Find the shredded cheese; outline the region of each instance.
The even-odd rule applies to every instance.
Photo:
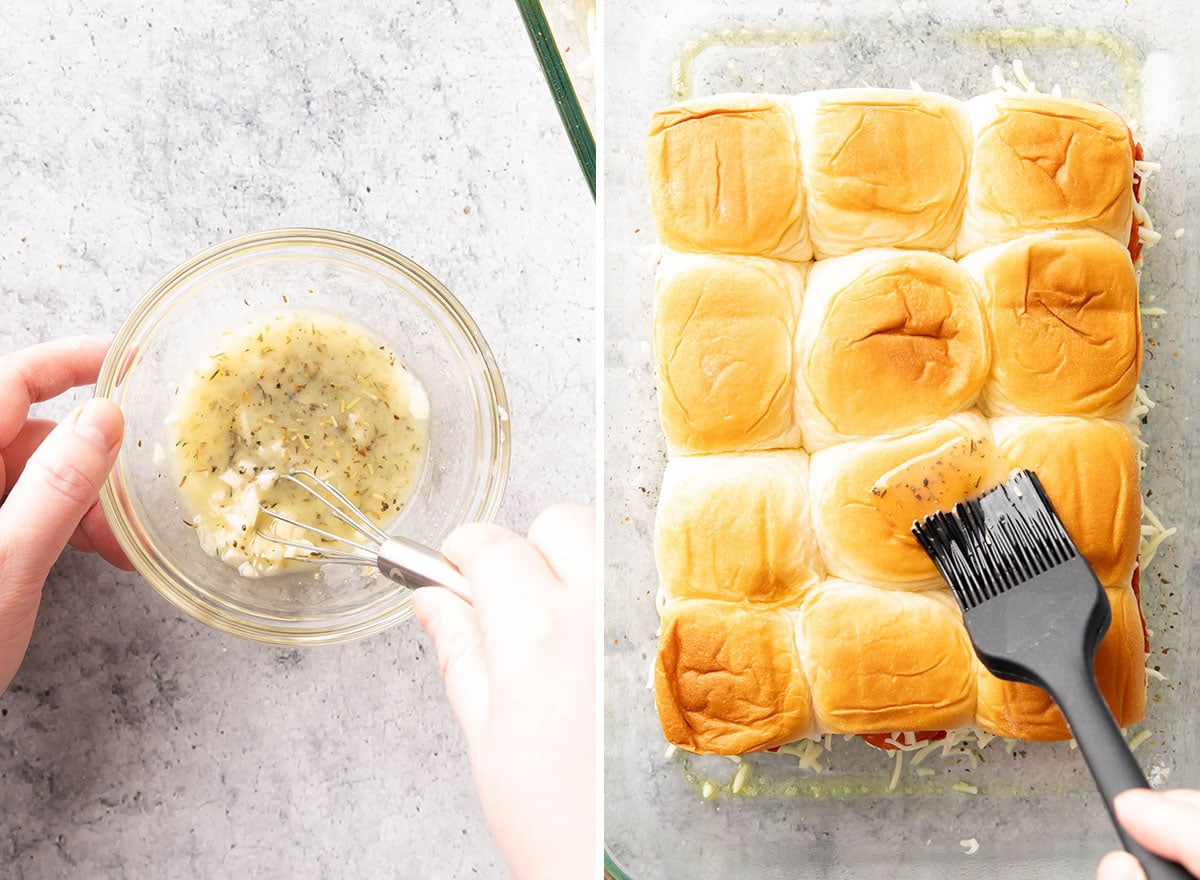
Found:
[[[895,764],[892,776],[887,791],[893,791],[897,786],[900,778],[904,752],[900,749],[895,750]]]
[[[738,769],[733,779],[731,787],[731,791],[735,794],[739,793],[743,787],[749,774],[749,764],[743,763]]]
[[[809,741],[804,753],[801,757],[799,765],[800,769],[812,769],[819,773],[823,771],[824,768],[819,759],[824,750],[820,744],[814,741]]]
[[[1156,231],[1146,226],[1141,226],[1138,230],[1138,236],[1140,243],[1147,247],[1150,247],[1156,244],[1162,239],[1162,235]]]
[[[1151,737],[1152,733],[1150,730],[1144,730],[1139,733],[1131,740],[1129,742],[1129,748],[1131,752],[1133,752],[1148,739]]]
[[[931,754],[941,748],[941,742],[934,742],[925,746],[916,752],[911,762],[912,766],[917,766],[927,758]]]

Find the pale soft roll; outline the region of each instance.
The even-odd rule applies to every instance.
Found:
[[[806,448],[816,450],[842,440],[923,425],[974,405],[988,373],[990,354],[989,337],[972,279],[950,259],[932,253],[874,248],[849,256],[817,262],[808,276],[797,335],[796,405]]]
[[[952,253],[964,204],[970,153],[970,127],[964,104],[945,96],[926,92],[868,88],[808,92],[794,100],[811,239],[817,259],[835,256],[870,247],[902,247]]]
[[[1138,456],[1134,438],[1126,426],[1112,421],[1071,417],[1005,417],[991,420],[996,447],[1013,468],[1034,470],[1072,540],[1094,570],[1103,585],[1129,585],[1136,565],[1140,535],[1141,509]]]
[[[801,664],[808,673],[816,725],[821,733],[887,733],[899,731],[942,730],[967,727],[974,719],[976,695],[975,657],[957,607],[946,591],[915,593],[871,587],[842,580],[828,580],[809,593],[802,604],[799,624]]]
[[[1145,638],[1142,620],[1134,592],[1129,586],[1105,589],[1112,611],[1112,623],[1097,652],[1094,668],[1100,689],[1119,726],[1126,727],[1144,719],[1146,701]],[[978,669],[978,697],[975,726],[983,731],[1005,737],[1039,741],[1063,740],[1071,736],[1063,717],[1046,692],[1032,685],[999,680],[980,665]]]
[[[801,261],[811,260],[812,252],[808,236],[797,140],[791,113],[786,103],[764,95],[732,94],[688,101],[655,113],[649,129],[647,148],[651,202],[660,242],[673,250],[758,255]]]
[[[661,587],[668,598],[692,597],[776,603],[795,601],[824,574],[808,510],[808,455],[800,450],[721,455],[678,457],[669,461],[662,484],[655,527],[655,552]]]
[[[1030,232],[1052,228],[1090,228],[1128,245],[1133,227],[1133,145],[1128,128],[1120,116],[1097,103],[1030,93],[993,92],[967,101],[974,141],[965,212],[956,250],[959,256]]]
[[[739,754],[784,744],[809,733],[812,719],[808,687],[796,647],[794,614],[705,599],[685,599],[668,602],[663,611],[655,673],[656,704],[666,740],[696,753]]]
[[[814,528],[827,568],[832,575],[873,584],[910,589],[925,589],[945,586],[931,561],[911,533],[912,523],[1000,483],[1009,474],[1006,464],[998,455],[986,420],[976,412],[959,414],[913,431],[840,444],[814,453],[810,461],[811,508]]]
[[[801,433],[793,411],[794,335],[804,280],[804,269],[783,262],[749,257],[670,254],[660,264],[656,282],[654,317],[654,341],[659,410],[669,452],[685,454],[800,446]]]

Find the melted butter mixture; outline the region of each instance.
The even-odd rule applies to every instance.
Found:
[[[334,518],[326,507],[280,475],[305,469],[330,482],[381,527],[393,520],[414,491],[424,463],[429,407],[423,387],[399,362],[390,349],[354,323],[333,314],[314,310],[297,310],[267,317],[259,316],[222,335],[213,352],[196,366],[181,384],[167,424],[170,434],[172,467],[204,551],[250,576],[276,574],[299,566],[305,552],[270,541],[263,534],[333,547],[338,546],[307,531],[274,520],[259,511],[260,504],[286,517],[344,537],[356,538],[355,530]]]

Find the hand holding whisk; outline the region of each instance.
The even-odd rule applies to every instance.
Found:
[[[467,602],[471,602],[469,586],[460,572],[439,553],[423,545],[399,536],[390,536],[369,519],[351,500],[328,482],[305,470],[295,470],[276,478],[291,482],[325,506],[336,519],[354,529],[364,540],[357,541],[290,518],[260,504],[259,511],[274,520],[305,530],[332,543],[329,547],[283,538],[259,530],[258,535],[265,539],[303,552],[292,559],[315,564],[341,564],[377,567],[388,578],[410,589],[432,586],[442,587]]]

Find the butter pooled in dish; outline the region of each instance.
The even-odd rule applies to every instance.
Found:
[[[293,520],[349,538],[357,533],[333,517],[325,506],[280,476],[294,469],[310,471],[338,488],[378,525],[392,523],[415,489],[424,464],[430,405],[422,387],[386,346],[352,321],[318,310],[297,310],[255,317],[222,335],[211,353],[192,369],[180,386],[167,424],[172,443],[170,461],[203,550],[249,577],[281,573],[296,568],[298,550],[272,542],[259,533],[259,528],[278,537],[311,542],[313,533],[271,520],[259,512],[260,503]]]

